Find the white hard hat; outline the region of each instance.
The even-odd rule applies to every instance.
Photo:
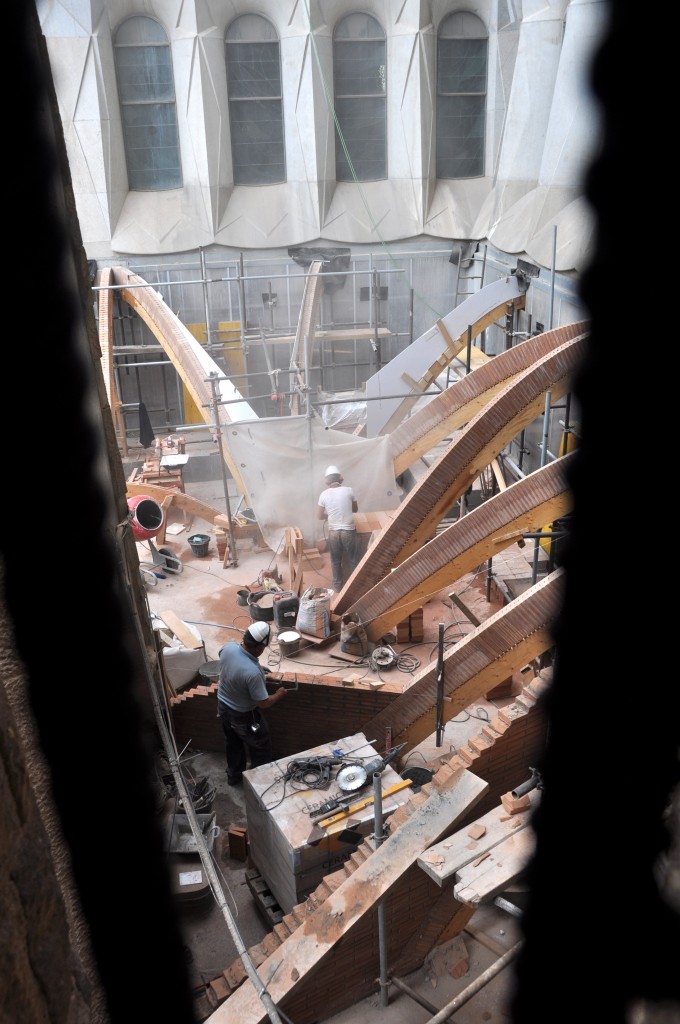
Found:
[[[339,469],[334,465],[329,465],[326,469],[324,475],[327,478],[334,475],[341,475]]]
[[[265,645],[269,643],[270,633],[270,627],[267,622],[259,620],[254,622],[247,628],[246,632],[254,641]]]

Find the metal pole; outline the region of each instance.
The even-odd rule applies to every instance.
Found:
[[[472,337],[472,325],[468,325],[467,332],[467,343],[466,366],[466,375],[470,373],[471,367],[471,359]]]
[[[434,1016],[429,1019],[425,1024],[444,1024],[450,1016],[464,1005],[508,964],[518,956],[523,944],[522,939],[498,960],[463,991]]]
[[[444,664],[444,637],[445,627],[443,623],[440,623],[438,633],[438,654],[437,677],[436,712],[436,747],[441,747],[443,742],[444,729],[444,725],[442,721],[443,707],[443,686]]]
[[[219,450],[222,477],[226,508],[229,525],[229,545],[230,553],[229,564],[235,568],[238,564],[237,555],[230,504],[222,435],[222,428],[219,418],[219,412],[217,401],[218,373],[212,371],[210,375],[210,381],[213,397],[211,405],[215,416],[215,427]]]
[[[415,990],[406,984],[403,980],[396,976],[392,976],[389,981],[406,994],[430,1013],[438,1013],[437,1009],[434,1005],[424,998]]]
[[[543,467],[546,462],[546,458],[549,430],[549,422],[551,398],[551,391],[547,390],[545,398],[543,436],[541,451],[540,467]],[[538,571],[538,560],[540,544],[538,537],[534,542],[534,546],[532,570],[532,585],[535,585]]]
[[[550,292],[549,330],[553,330],[554,310],[555,275],[557,236],[557,226],[553,225],[552,258]]]
[[[240,314],[240,339],[243,352],[245,357],[247,350],[247,344],[245,332],[246,330],[246,304],[244,280],[244,274],[243,253],[239,254],[239,292]]]
[[[386,925],[384,899],[380,898],[377,906],[378,924],[380,975],[379,980],[381,1005],[385,1007],[389,1004],[386,931]],[[374,838],[376,849],[384,842],[386,837],[383,826],[381,773],[374,771],[373,777],[374,811]]]
[[[374,269],[372,276],[373,304],[374,330],[374,347],[376,355],[376,361],[377,371],[379,372],[381,368],[381,344],[379,335],[380,309],[380,281],[379,272]]]
[[[207,282],[207,273],[206,269],[204,249],[201,246],[199,249],[201,268],[205,315],[206,319],[206,343],[208,347],[212,344],[210,326],[210,312]]]

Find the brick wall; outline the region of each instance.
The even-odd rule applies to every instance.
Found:
[[[330,743],[362,731],[364,724],[389,705],[401,693],[387,687],[374,690],[361,686],[343,686],[340,681],[319,682],[312,675],[306,678],[297,675],[298,688],[287,695],[285,700],[265,712],[271,730],[274,758],[287,757],[321,744]],[[217,683],[189,689],[171,699],[173,725],[178,748],[188,744],[195,749],[212,752],[224,750],[224,737],[217,713]]]

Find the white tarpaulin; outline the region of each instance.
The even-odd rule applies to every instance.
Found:
[[[341,431],[326,428],[319,417],[298,417],[263,418],[229,424],[223,432],[232,457],[238,467],[264,540],[273,551],[279,551],[286,526],[301,529],[306,546],[313,546],[325,537],[324,523],[317,518],[318,497],[325,487],[324,472],[329,464],[336,465],[344,478],[344,483],[354,488],[360,512],[388,511],[398,507],[403,493],[395,479],[388,437],[358,438]]]

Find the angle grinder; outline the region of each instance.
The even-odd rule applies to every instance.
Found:
[[[393,748],[383,757],[377,757],[365,764],[350,764],[342,766],[336,776],[336,783],[343,792],[354,792],[367,784],[375,773],[380,773],[400,752],[407,745],[403,743]]]

